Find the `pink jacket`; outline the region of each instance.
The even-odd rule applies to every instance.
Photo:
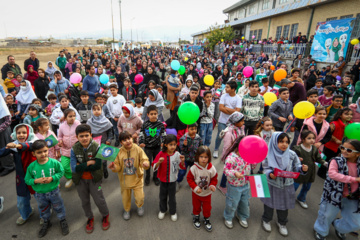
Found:
[[[80,125],[80,122],[77,120],[75,120],[74,124],[70,126],[69,126],[67,122],[65,121],[61,124],[60,125],[58,132],[58,140],[60,141],[62,140],[63,142],[63,146],[59,149],[61,149],[61,154],[67,157],[70,157],[71,149],[74,144],[78,141],[76,137],[75,130],[78,125]]]
[[[137,133],[139,135],[143,122],[140,117],[136,114],[134,114],[132,118],[130,120],[126,119],[124,115],[122,114],[119,119],[117,125],[119,132],[120,133],[126,131],[127,131],[131,134]]]
[[[360,113],[355,110],[357,110],[357,106],[354,102],[354,104],[349,105],[349,107],[353,112],[353,116],[352,121],[355,122],[360,122]]]
[[[34,135],[36,135],[38,139],[43,140],[44,140],[51,135],[53,135],[57,140],[58,138],[56,136],[53,131],[49,130],[47,133],[46,137],[45,137],[41,134],[39,132]],[[50,158],[56,159],[56,156],[55,151],[57,151],[61,148],[59,148],[58,143],[57,145],[53,146],[55,147],[49,148],[49,154],[48,154]]]
[[[306,125],[307,125],[309,130],[314,133],[316,137],[315,142],[315,143],[319,142],[323,139],[327,132],[330,126],[328,122],[324,120],[323,121],[321,130],[319,134],[317,134],[317,132],[313,122],[314,116],[313,116],[309,118],[304,120],[303,126]],[[300,137],[303,127],[302,127],[298,138],[297,145],[299,145],[301,141],[301,139]]]
[[[228,149],[229,148],[231,147],[236,138],[240,136],[241,135],[245,136],[244,126],[240,128],[233,126],[235,125],[230,125],[227,129],[227,131],[224,136],[223,138],[223,142],[224,142],[222,154],[225,154]]]

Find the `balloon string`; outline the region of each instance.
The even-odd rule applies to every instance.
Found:
[[[286,133],[296,119],[296,117],[294,117],[294,118],[291,123],[290,123],[285,131],[285,133]]]
[[[247,161],[241,173],[241,175],[243,175],[245,171],[247,166],[248,166],[248,162]]]

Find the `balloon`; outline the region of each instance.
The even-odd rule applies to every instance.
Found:
[[[186,61],[188,61],[188,58],[186,57],[183,59]]]
[[[196,66],[199,71],[201,68],[202,67],[200,62],[198,62]]]
[[[245,39],[244,35],[242,38],[243,39]]]
[[[241,45],[240,48],[243,48],[243,45]]]
[[[137,74],[134,79],[135,82],[139,84],[143,81],[143,76],[141,74]]]
[[[275,81],[280,81],[285,78],[287,77],[287,73],[286,70],[282,69],[279,69],[275,71],[274,76]]]
[[[101,74],[100,77],[100,83],[105,84],[109,82],[109,76],[106,74]]]
[[[182,104],[181,104],[178,110],[178,116],[181,122],[182,122],[187,125],[190,125],[195,123],[199,118],[200,114],[200,110],[198,106],[195,103],[191,102],[186,102]]]
[[[271,65],[270,69],[273,70],[275,70],[275,66],[273,65]]]
[[[268,151],[268,147],[265,141],[260,137],[255,135],[251,135],[245,137],[240,141],[238,149],[241,156],[248,164],[256,164],[261,162],[266,158]]]
[[[177,60],[173,60],[171,63],[171,68],[176,71],[178,71],[180,67],[180,62]]]
[[[359,42],[359,40],[355,38],[356,39],[352,39],[351,42],[352,45],[357,45]]]
[[[277,96],[273,93],[272,92],[268,92],[263,95],[264,99],[266,105],[271,106],[273,102],[275,102],[277,100]]]
[[[244,49],[247,51],[248,51],[248,48]]]
[[[70,77],[70,82],[73,84],[77,84],[81,82],[82,78],[80,74],[78,73],[73,73]]]
[[[346,125],[345,132],[345,136],[349,139],[355,139],[360,141],[360,123],[356,122],[358,123],[352,123],[347,126]]]
[[[261,41],[257,42],[260,44],[263,42]]]
[[[179,70],[178,71],[180,75],[183,75],[184,74],[186,70],[184,66],[180,66]]]
[[[255,35],[253,35],[252,37],[254,40],[255,36]]]
[[[169,130],[167,127],[166,132],[167,135],[171,134],[177,136],[177,132],[176,129],[170,128]]]
[[[315,108],[313,104],[307,101],[301,101],[296,104],[293,109],[293,112],[296,118],[301,119],[306,119],[314,115],[315,111]]]
[[[336,79],[340,81],[341,81],[341,76],[336,76]]]
[[[204,83],[209,86],[212,86],[214,83],[214,77],[211,75],[209,74],[205,76],[204,79]]]
[[[239,64],[236,62],[235,61],[234,66],[237,66]]]
[[[223,40],[225,39],[221,39],[221,42],[225,41]]]
[[[250,77],[253,73],[253,68],[250,66],[246,66],[243,70],[243,75],[246,77]]]

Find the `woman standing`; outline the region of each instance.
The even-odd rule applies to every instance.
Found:
[[[45,72],[44,69],[40,68],[38,70],[39,78],[34,81],[34,88],[36,96],[42,101],[42,106],[44,110],[45,108],[48,104],[46,96],[50,88],[49,89],[49,84],[50,82],[48,78],[48,77],[45,76]]]

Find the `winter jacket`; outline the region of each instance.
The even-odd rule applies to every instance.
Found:
[[[47,77],[42,78],[40,77],[34,81],[34,87],[36,96],[43,101],[47,101],[47,100],[46,96],[50,88],[49,86],[50,82]]]
[[[30,115],[26,115],[24,119],[23,118],[23,122],[29,125],[31,125],[32,122],[35,122],[31,116]],[[47,120],[47,118],[41,111],[38,116],[40,117],[37,119],[42,118],[46,118]]]
[[[199,135],[197,133],[194,138],[191,138],[188,133],[185,133],[180,139],[180,143],[179,145],[181,154],[185,156],[185,161],[190,162],[194,162],[196,152],[199,146],[203,145],[203,141]],[[184,140],[187,139],[187,143],[186,147],[184,144]]]
[[[13,71],[15,76],[18,74],[22,74],[21,70],[19,66],[20,65],[14,64],[14,67],[13,67],[8,63],[4,65],[1,70],[2,76],[2,78],[4,81],[7,77],[7,72],[9,71]]]
[[[54,80],[50,81],[49,88],[54,90],[55,92],[56,97],[60,92],[61,92],[65,93],[63,92],[71,86],[71,85],[69,81],[63,77],[62,78],[62,79],[57,81],[57,83],[56,84]],[[63,82],[58,82],[61,81]]]
[[[127,101],[135,99],[136,95],[136,92],[134,88],[133,87],[129,87],[127,88],[124,86],[121,90],[120,94],[124,96],[125,100]]]
[[[55,151],[61,150],[60,149],[60,148],[57,143],[54,147],[49,148],[48,153],[49,157],[52,158],[56,159],[56,156]],[[50,130],[49,129],[47,133],[45,138],[42,134],[39,133],[39,132],[34,135],[36,135],[38,139],[43,140],[44,140],[51,135],[56,139],[58,140],[58,139],[54,133],[54,132]]]
[[[228,148],[230,148],[237,137],[241,136],[245,136],[245,126],[243,126],[240,128],[237,127],[231,124],[231,125],[226,128],[222,131],[221,132],[219,136],[223,138],[223,143],[224,141],[223,147],[222,154],[224,154],[227,152]]]
[[[323,85],[322,87],[334,85],[336,85],[336,78],[329,74],[329,75],[326,76],[324,82],[323,80]]]
[[[164,140],[166,136],[165,128],[163,123],[158,120],[159,121],[153,122],[152,122],[148,120],[143,123],[143,124],[140,131],[139,140],[139,144],[145,143],[147,149],[148,148],[153,148],[160,147]]]
[[[180,157],[180,153],[176,151],[173,155],[169,156],[166,152],[160,151],[157,155],[152,164],[152,165],[154,172],[157,171],[157,176],[161,182],[170,183],[170,182],[174,182],[177,180],[179,168],[184,169],[186,169],[184,165],[185,164],[181,162]],[[156,165],[157,163],[162,156],[164,160],[157,168]]]
[[[207,164],[206,167],[202,167],[198,162],[195,162],[193,166],[190,169],[190,170],[187,175],[187,181],[190,187],[195,194],[201,197],[204,197],[209,195],[213,193],[210,189],[210,186],[216,187],[218,181],[217,179],[218,175],[214,166],[210,163]],[[203,191],[200,193],[196,193],[199,188]]]
[[[35,60],[33,60],[30,58],[29,58],[25,60],[24,63],[24,70],[27,71],[29,65],[32,65],[34,70],[34,71],[38,71],[39,66],[40,67],[39,61],[36,57]]]
[[[345,123],[340,119],[336,120],[338,121],[333,121],[329,124],[334,124],[335,128],[332,135],[337,139],[341,141],[343,141],[342,140],[344,136],[345,127]],[[339,146],[336,142],[331,140],[325,144],[325,147],[329,149],[335,153],[338,151]],[[352,121],[348,122],[351,123],[352,123]]]
[[[277,127],[284,127],[284,126],[286,122],[281,122],[279,119],[279,117],[283,117],[287,119],[288,119],[288,117],[294,115],[292,114],[293,110],[293,105],[291,101],[289,100],[286,101],[288,102],[283,101],[281,98],[277,100],[270,106],[268,113],[273,122],[273,125]]]
[[[63,155],[67,157],[70,157],[70,154],[72,146],[78,141],[76,137],[75,130],[78,125],[80,125],[80,122],[77,120],[75,120],[74,124],[70,126],[65,120],[62,124],[61,123],[58,132],[58,138],[59,142],[63,140],[63,144],[61,148],[61,155]]]
[[[76,110],[77,110],[81,118],[81,123],[86,123],[88,119],[92,118],[91,117],[92,107],[93,103],[91,101],[87,101],[89,102],[85,105],[83,102],[81,102],[76,106]]]
[[[303,126],[300,131],[299,137],[297,143],[299,145],[301,141],[301,133],[304,129],[304,128],[314,133],[316,138],[315,139],[315,143],[320,142],[323,144],[324,144],[330,140],[331,140],[331,135],[332,135],[329,123],[324,120],[323,120],[320,132],[317,131],[314,121],[315,117],[313,116],[304,120]],[[330,139],[328,139],[328,135],[330,135]]]
[[[127,131],[132,135],[135,133],[139,134],[137,135],[139,136],[141,128],[143,124],[143,122],[140,117],[136,114],[134,114],[131,119],[127,119],[124,115],[120,116],[120,118],[118,122],[117,121],[117,126],[119,133],[126,131]]]
[[[61,110],[61,106],[53,109],[51,117],[49,119],[51,123],[51,124],[56,125],[60,125],[60,120],[64,115],[63,111]],[[81,118],[76,109],[71,106],[67,107],[75,111],[76,116],[76,120],[81,121]]]
[[[238,187],[242,187],[248,184],[248,179],[247,181],[245,177],[238,179],[235,175],[236,171],[241,173],[245,176],[246,175],[250,175],[251,173],[251,169],[253,165],[246,165],[246,163],[240,156],[233,152],[231,152],[226,158],[224,168],[224,173],[227,178],[228,183],[233,186]],[[255,164],[253,168],[257,167],[256,166]]]

